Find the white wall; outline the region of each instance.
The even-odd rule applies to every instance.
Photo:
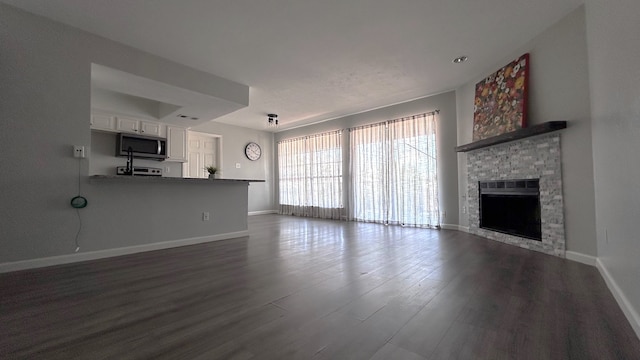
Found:
[[[457,90],[458,122],[458,145],[472,142],[473,107],[475,84],[494,71],[526,52],[530,53],[529,113],[528,121],[530,125],[557,120],[568,120],[568,129],[561,132],[562,162],[566,244],[568,250],[593,256],[597,255],[595,232],[595,211],[591,133],[589,86],[584,7],[580,7],[556,24],[520,48],[506,55],[505,59],[474,80]],[[467,184],[466,155],[459,155],[460,194],[465,194]],[[461,225],[468,226],[468,215],[460,213]],[[460,197],[461,213],[467,199]]]
[[[214,122],[210,122],[193,128],[194,131],[216,134],[222,135],[222,146],[223,158],[221,172],[222,178],[245,179],[254,179],[265,180],[265,183],[251,183],[249,190],[249,212],[275,210],[273,193],[274,179],[273,166],[274,162],[273,145],[273,133]],[[261,146],[262,152],[261,158],[255,161],[251,161],[245,156],[244,149],[248,142],[255,142]],[[236,168],[236,164],[240,164],[240,168]]]
[[[312,125],[275,133],[274,143],[283,139],[292,138],[329,131],[343,129],[390,120],[436,110],[441,110],[437,117],[438,175],[440,190],[440,201],[441,211],[446,212],[447,216],[441,223],[458,225],[458,212],[457,161],[454,149],[456,145],[456,97],[454,91],[445,93],[385,107]],[[343,174],[348,174],[349,152],[343,151]],[[348,185],[345,189],[345,200],[348,199]],[[348,139],[348,131],[344,131],[343,137]],[[276,204],[278,199],[278,193],[276,189],[275,194]],[[350,181],[345,177],[345,185]],[[277,168],[276,170],[276,185],[277,190]]]
[[[72,157],[71,145],[90,145],[91,137],[89,128],[91,80],[91,63],[98,63],[239,103],[247,101],[248,87],[143,52],[8,6],[0,4],[0,162],[2,173],[0,177],[0,263],[70,254],[75,250],[74,239],[79,225],[76,213],[68,203],[78,190],[78,160]],[[96,183],[85,181],[88,171],[87,162],[83,160],[81,172],[86,177],[82,182],[82,190],[89,200],[89,206],[81,211],[83,226],[80,238],[83,250],[99,250],[246,230],[246,220],[247,204],[229,200],[228,195],[216,195],[212,189],[199,186],[168,184],[164,186]],[[201,211],[221,203],[228,207],[226,212],[206,223],[201,221]]]
[[[160,103],[156,101],[133,96],[93,87],[91,88],[91,108],[97,113],[103,113],[113,115],[126,115],[133,116],[140,119],[158,121],[160,116],[159,111]]]
[[[638,229],[640,214],[640,60],[640,3],[636,0],[615,0],[605,1],[587,0],[587,30],[591,95],[593,150],[595,181],[598,258],[626,298],[635,318],[635,331],[640,335],[640,239]]]

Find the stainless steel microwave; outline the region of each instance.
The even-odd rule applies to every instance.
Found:
[[[145,136],[135,134],[119,133],[117,137],[116,146],[116,156],[129,156],[129,154],[136,158],[151,159],[161,161],[165,160],[167,157],[167,140],[164,138]]]

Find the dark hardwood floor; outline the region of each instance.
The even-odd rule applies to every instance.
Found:
[[[453,231],[441,231],[268,215],[250,217],[250,237],[41,269],[0,274],[0,359],[437,359],[640,359],[640,342],[617,305],[596,268]]]

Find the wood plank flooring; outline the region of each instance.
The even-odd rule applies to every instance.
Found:
[[[606,286],[596,268],[511,246],[456,231],[441,231],[270,215],[250,217],[250,236],[241,238],[81,263],[0,275],[0,359],[423,359],[640,359],[640,343]]]

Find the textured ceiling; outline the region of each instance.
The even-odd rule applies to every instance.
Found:
[[[281,123],[280,130],[342,116],[450,90],[488,72],[515,48],[525,43],[584,2],[580,0],[324,0],[180,0],[0,0],[4,2],[186,65],[251,87],[250,106],[214,120],[230,124],[266,130],[266,113],[278,113]],[[451,59],[461,55],[470,57],[466,64],[452,64]]]

